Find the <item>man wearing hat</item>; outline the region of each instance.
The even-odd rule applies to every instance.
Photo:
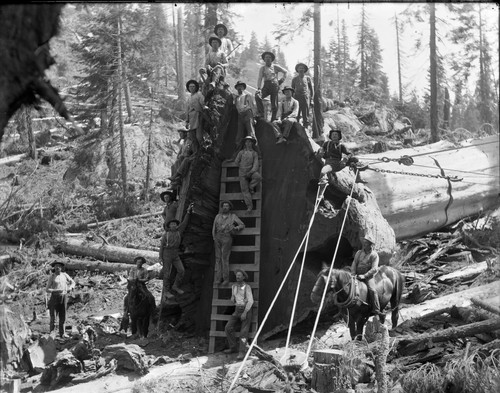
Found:
[[[243,195],[243,198],[247,207],[247,212],[252,211],[253,207],[251,193],[255,192],[257,185],[261,182],[262,178],[259,172],[259,161],[258,154],[254,148],[256,140],[253,136],[247,136],[243,139],[245,143],[243,149],[238,152],[235,161],[239,168],[239,175],[241,191]]]
[[[171,293],[171,289],[182,295],[184,292],[180,287],[184,276],[185,270],[179,255],[179,249],[182,239],[182,235],[188,224],[193,208],[193,204],[190,204],[181,224],[179,220],[173,219],[163,224],[165,231],[161,239],[159,257],[163,265],[163,280],[162,303],[164,302],[165,298],[172,298],[175,296]],[[174,284],[171,287],[170,279],[172,266],[176,267],[177,273]]]
[[[225,327],[225,333],[229,346],[230,347],[223,352],[229,354],[239,352],[237,360],[241,360],[244,358],[246,351],[246,346],[252,318],[252,307],[254,302],[252,290],[249,284],[244,281],[248,279],[247,273],[241,269],[235,269],[236,283],[232,285],[231,300],[235,305],[235,310]],[[235,331],[235,324],[241,323],[239,339],[239,345],[234,333]]]
[[[176,199],[177,194],[174,190],[168,189],[160,193],[160,199],[166,204],[162,213],[162,218],[163,216],[164,223],[171,221],[175,218],[178,206],[178,203]]]
[[[304,74],[308,71],[308,67],[303,63],[298,63],[295,67],[296,72],[297,70],[298,75],[293,78],[291,86],[295,90],[294,97],[299,103],[299,110],[297,118],[298,122],[302,116],[303,119],[303,127],[307,129],[309,125],[310,109],[310,103],[314,96],[314,91],[312,81],[310,76]]]
[[[147,269],[143,266],[146,262],[146,258],[139,256],[133,259],[136,264],[136,266],[130,269],[128,275],[127,280],[130,281],[136,280],[141,284],[141,289],[147,292],[148,290],[146,286],[147,281],[149,281],[149,274]]]
[[[220,201],[220,212],[215,217],[212,230],[212,234],[214,242],[215,256],[215,271],[214,284],[219,285],[222,280],[222,285],[224,286],[229,284],[229,260],[233,239],[233,235],[245,228],[244,223],[233,213],[231,213],[233,206],[230,201]]]
[[[331,126],[331,129],[329,133],[329,141],[324,142],[317,154],[325,159],[325,164],[321,171],[322,177],[319,183],[324,184],[328,183],[328,174],[332,172],[337,172],[345,168],[347,160],[351,158],[352,154],[347,149],[344,144],[340,143],[342,136],[341,130]]]
[[[234,95],[235,104],[238,114],[238,127],[235,141],[237,148],[241,148],[241,143],[244,136],[252,136],[255,140],[254,117],[254,113],[256,113],[256,108],[254,98],[251,94],[246,91],[247,84],[239,80],[234,86],[238,94]]]
[[[273,64],[275,57],[274,53],[268,51],[264,51],[261,56],[265,63],[265,65],[260,68],[257,84],[257,91],[255,94],[257,108],[258,112],[257,116],[262,117],[264,113],[263,99],[270,95],[272,116],[270,121],[274,121],[276,118],[278,103],[278,98],[279,86],[286,80],[287,74],[287,70],[277,64]],[[282,78],[278,79],[279,71],[283,74]],[[261,86],[262,81],[264,81],[262,89]]]
[[[201,119],[203,110],[208,108],[205,104],[205,98],[199,90],[199,84],[196,80],[192,79],[186,83],[186,87],[190,95],[187,100],[186,109],[186,127],[189,131],[190,137],[193,142],[192,148],[196,152],[203,140],[203,132]]]
[[[69,338],[65,333],[64,326],[66,318],[67,304],[68,299],[66,294],[76,286],[75,281],[66,273],[62,272],[62,268],[64,267],[64,262],[60,261],[55,261],[51,263],[54,272],[49,277],[46,288],[46,292],[51,294],[48,304],[50,319],[50,332],[52,333],[55,328],[55,319],[57,315],[59,319],[59,336],[62,338]]]
[[[205,75],[208,75],[208,79],[210,80],[210,84],[214,89],[219,81],[223,81],[226,73],[226,67],[228,66],[228,62],[225,54],[220,47],[222,43],[221,39],[216,36],[211,36],[209,39],[209,44],[212,49],[207,52],[206,59],[205,68],[200,69],[200,74],[203,81],[207,80]]]
[[[228,38],[226,37],[228,32],[227,28],[224,24],[220,23],[214,27],[214,32],[221,41],[220,49],[226,56],[226,58],[229,62],[230,58],[230,55],[233,51],[233,46],[232,41]]]
[[[374,276],[378,272],[379,258],[378,254],[374,249],[374,238],[368,234],[361,239],[362,245],[362,249],[356,252],[351,268],[351,273],[355,274],[359,280],[364,281],[368,288],[372,305],[372,312],[376,315],[384,315],[380,310],[380,305],[377,291],[376,290]]]
[[[180,150],[177,156],[176,161],[173,165],[171,171],[172,171],[171,182],[171,187],[175,188],[181,185],[183,179],[186,175],[191,163],[195,156],[195,152],[193,148],[193,144],[191,140],[188,136],[188,130],[184,129],[179,129],[180,139],[183,143],[181,145]]]
[[[297,118],[299,107],[298,101],[292,97],[294,89],[288,86],[285,86],[282,91],[285,96],[280,103],[278,107],[277,118],[272,124],[274,129],[275,135],[277,139],[277,144],[284,143],[286,142],[289,136],[291,129],[293,125],[297,120]]]

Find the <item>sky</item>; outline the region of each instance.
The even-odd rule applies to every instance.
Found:
[[[247,44],[253,30],[257,35],[259,42],[263,43],[266,37],[278,47],[285,56],[288,66],[292,71],[295,64],[302,61],[312,66],[313,60],[313,24],[299,36],[295,37],[291,42],[278,42],[274,40],[272,32],[284,17],[297,17],[312,3],[300,3],[293,6],[289,3],[232,3],[231,8],[241,16],[236,22],[236,26],[244,44]],[[396,38],[394,23],[394,14],[402,11],[412,4],[406,3],[365,3],[369,24],[377,33],[382,50],[383,62],[382,66],[389,79],[389,89],[391,93],[397,91],[398,85]],[[429,23],[422,23],[421,26],[405,26],[405,32],[400,38],[400,46],[405,56],[402,61],[402,66],[404,78],[403,83],[408,91],[415,89],[420,96],[427,87],[427,72],[429,65],[429,50],[427,44],[423,45],[420,50],[416,50],[414,46],[415,38],[422,35],[424,43],[428,42]],[[345,19],[351,46],[351,58],[357,55],[356,36],[359,27],[362,3],[322,3],[322,45],[326,46],[336,32],[337,12],[340,20]],[[490,26],[497,26],[490,34],[490,42],[496,62],[494,66],[495,77],[498,78],[498,6],[494,3],[485,4],[486,9],[484,14]],[[444,34],[450,28],[448,11],[444,8],[444,4],[437,4],[438,29],[440,34]],[[439,48],[445,58],[449,54],[450,46],[441,44]]]

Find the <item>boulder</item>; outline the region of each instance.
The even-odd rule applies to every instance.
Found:
[[[120,343],[122,344],[109,345],[104,348],[101,355],[107,363],[114,359],[117,361],[117,370],[122,369],[129,371],[133,371],[143,375],[148,373],[148,361],[144,350],[136,344],[128,344]]]

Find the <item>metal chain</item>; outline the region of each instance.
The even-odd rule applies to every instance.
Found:
[[[414,161],[412,157],[407,155],[404,155],[399,158],[391,158],[385,157],[379,158],[379,160],[385,163],[393,161],[394,162],[398,162],[399,164],[403,164],[407,166],[413,165]]]
[[[388,170],[376,168],[376,169],[368,167],[367,169],[377,172],[391,173],[396,174],[415,176],[419,177],[436,178],[441,178],[454,182],[462,181],[463,179],[464,178],[459,178],[456,176],[444,176],[440,175],[422,174],[408,172],[400,171]]]

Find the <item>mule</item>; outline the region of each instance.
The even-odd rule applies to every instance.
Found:
[[[127,330],[129,323],[129,316],[130,318],[130,327],[133,336],[137,334],[141,337],[146,338],[148,334],[150,321],[152,317],[154,317],[156,310],[156,306],[154,296],[137,280],[129,280],[127,285],[128,293],[124,299],[124,313],[121,325],[120,330]]]
[[[328,285],[327,293],[333,291],[333,300],[336,306],[342,309],[347,309],[348,315],[348,322],[351,338],[361,340],[364,327],[369,317],[373,315],[367,286],[364,282],[359,280],[349,272],[345,270],[333,269],[329,280],[328,281],[329,266],[324,265],[318,276],[311,294],[311,301],[316,304],[320,302],[325,286]],[[393,330],[397,325],[399,314],[399,305],[401,300],[404,284],[404,276],[396,269],[386,265],[380,267],[374,278],[382,312],[389,303],[392,311],[391,321]],[[386,314],[379,316],[380,323],[385,323]]]

